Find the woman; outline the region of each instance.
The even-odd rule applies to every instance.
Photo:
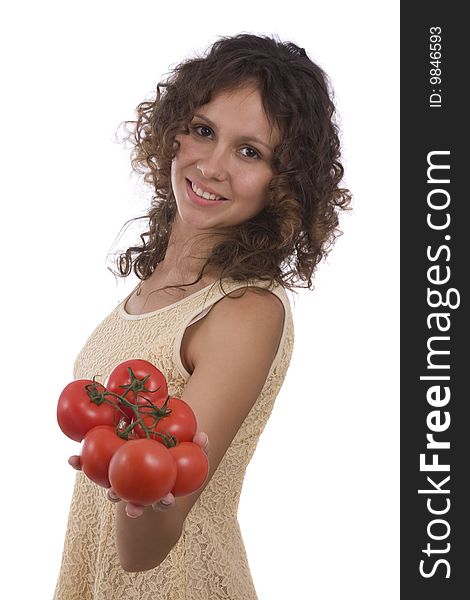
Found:
[[[325,75],[298,46],[267,37],[245,34],[218,40],[204,56],[182,62],[158,88],[155,100],[140,103],[128,137],[134,142],[133,168],[155,189],[142,245],[131,247],[117,259],[119,275],[128,276],[133,270],[141,281],[135,290],[93,332],[75,362],[74,377],[106,376],[116,364],[130,358],[143,358],[155,364],[167,377],[170,394],[186,399],[196,414],[199,430],[194,441],[207,449],[210,473],[204,487],[191,495],[175,498],[170,494],[151,508],[124,503],[109,489],[108,494],[78,473],[71,507],[61,569],[55,595],[56,600],[139,598],[191,600],[224,598],[250,600],[256,597],[237,520],[237,509],[244,475],[288,369],[295,337],[287,292],[307,280],[309,288],[315,267],[329,249],[337,233],[338,211],[350,203],[349,191],[339,188],[343,172],[332,104]],[[79,457],[71,457],[70,464],[79,470]]]

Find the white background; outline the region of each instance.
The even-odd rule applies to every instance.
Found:
[[[55,411],[59,392],[72,378],[73,360],[92,330],[134,286],[136,280],[118,284],[106,268],[106,258],[124,221],[143,213],[150,196],[130,174],[128,151],[113,141],[119,122],[134,117],[134,107],[151,93],[168,68],[212,43],[218,36],[245,32],[273,34],[300,44],[329,75],[334,86],[344,142],[345,184],[354,192],[354,211],[342,219],[344,234],[317,275],[315,291],[301,291],[293,304],[297,340],[290,370],[246,476],[238,515],[259,600],[293,598],[332,600],[351,598],[391,600],[399,597],[398,376],[399,237],[398,86],[398,2],[267,2],[90,2],[45,2],[11,2],[0,14],[2,70],[1,119],[2,398],[4,419],[1,440],[1,497],[3,568],[2,597],[51,599],[57,576],[75,472],[65,462],[79,445],[64,437],[56,423]]]

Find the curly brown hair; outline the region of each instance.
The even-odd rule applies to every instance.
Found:
[[[346,209],[352,200],[349,190],[339,187],[343,174],[337,125],[333,119],[335,112],[329,80],[323,70],[308,57],[304,49],[291,42],[281,42],[278,38],[248,34],[219,38],[204,55],[184,61],[172,70],[165,81],[158,84],[155,97],[137,105],[137,121],[125,121],[126,141],[133,143],[131,166],[154,190],[150,209],[145,216],[134,219],[148,219],[148,230],[140,236],[142,244],[130,247],[117,257],[118,276],[125,277],[133,271],[141,281],[147,279],[164,258],[177,208],[171,185],[171,165],[178,148],[175,136],[187,132],[196,108],[206,104],[220,91],[228,91],[254,83],[260,92],[267,117],[280,130],[282,142],[275,148],[272,160],[273,176],[268,189],[267,203],[260,213],[244,223],[219,231],[221,239],[213,248],[193,285],[199,281],[208,267],[212,267],[224,277],[245,281],[254,278],[276,282],[291,290],[296,287],[312,288],[312,276],[319,262],[326,256],[340,232],[337,226],[339,209]],[[307,281],[307,286],[301,286],[298,281]]]

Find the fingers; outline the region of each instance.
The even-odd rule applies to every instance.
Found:
[[[157,512],[162,512],[171,509],[175,504],[175,499],[173,494],[169,493],[163,498],[158,502],[152,505],[153,510]],[[140,505],[128,502],[126,506],[125,510],[128,517],[133,518],[137,518],[141,516],[144,512],[145,506]]]
[[[175,504],[175,499],[173,494],[169,493],[157,503],[153,504],[152,506],[155,511],[164,511],[172,508]],[[133,518],[137,518],[141,516],[145,510],[145,506],[129,502],[125,506],[125,511],[128,517]],[[122,501],[113,489],[109,488],[106,493],[108,500],[114,503]]]
[[[165,511],[174,507],[175,503],[175,498],[171,492],[170,492],[165,496],[158,502],[153,504],[152,506],[153,510],[157,511]]]
[[[206,454],[207,456],[209,452],[209,442],[207,434],[201,431],[197,432],[193,438],[193,443],[194,443],[201,447]]]
[[[126,508],[125,510],[128,517],[133,518],[137,518],[141,516],[143,514],[145,507],[140,505],[134,504],[130,502],[126,504]]]
[[[137,504],[131,503],[127,503],[125,509],[127,516],[131,518],[135,518],[139,517],[143,514],[145,507]],[[111,502],[116,503],[120,502],[121,500],[114,490],[111,488],[109,488],[106,493],[107,497]]]
[[[127,502],[125,509],[126,515],[131,518],[138,518],[144,513],[145,507],[141,505],[129,502]],[[174,505],[175,501],[174,496],[170,493],[159,502],[152,505],[155,511],[166,510]],[[110,487],[107,491],[107,497],[111,502],[116,503],[122,501],[113,489]]]
[[[74,455],[68,458],[68,464],[72,466],[73,468],[77,470],[81,470],[81,459],[79,455]]]
[[[111,488],[110,487],[107,491],[107,499],[114,503],[118,502],[121,500],[114,490]]]

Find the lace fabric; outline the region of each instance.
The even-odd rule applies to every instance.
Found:
[[[162,563],[154,569],[138,573],[126,573],[120,566],[115,545],[114,508],[106,497],[106,490],[89,481],[83,473],[77,473],[70,509],[60,571],[53,600],[257,600],[237,517],[237,511],[245,473],[270,414],[285,377],[293,351],[294,333],[290,302],[284,289],[276,284],[271,290],[283,303],[285,310],[284,328],[278,350],[261,393],[240,428],[210,481],[187,516],[180,539]],[[96,328],[77,357],[74,367],[74,378],[90,378],[97,374],[99,381],[104,381],[115,365],[130,358],[142,358],[155,364],[166,376],[170,395],[181,396],[189,376],[180,360],[180,346],[184,331],[193,318],[223,297],[220,287],[215,285],[197,292],[170,306],[146,315],[127,315],[122,301]],[[223,285],[226,293],[246,285],[239,282],[231,281]],[[267,288],[266,282],[252,281],[250,285]]]

